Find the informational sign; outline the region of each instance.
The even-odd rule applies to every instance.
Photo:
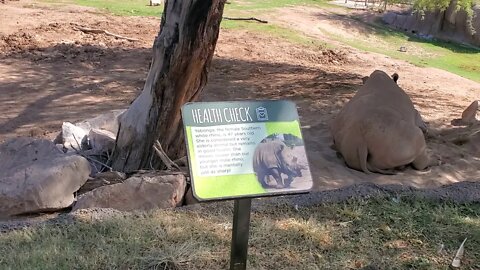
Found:
[[[182,114],[186,137],[190,170],[194,196],[199,200],[213,200],[249,197],[255,197],[307,192],[311,189],[313,184],[303,141],[296,107],[293,102],[285,101],[242,101],[240,102],[209,102],[187,103],[182,108]]]

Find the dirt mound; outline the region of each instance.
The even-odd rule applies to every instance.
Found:
[[[13,55],[19,53],[26,52],[38,49],[49,46],[58,42],[58,39],[55,38],[56,35],[62,35],[66,37],[70,33],[66,33],[66,25],[57,23],[52,23],[47,25],[41,25],[37,27],[33,28],[25,29],[20,29],[16,32],[8,35],[0,35],[0,54],[7,56]]]
[[[37,63],[65,63],[69,64],[76,63],[87,63],[96,66],[108,59],[114,59],[127,50],[132,49],[134,50],[145,45],[145,42],[141,40],[134,42],[100,33],[86,33],[81,30],[85,27],[91,29],[109,29],[113,28],[109,22],[103,21],[94,21],[85,26],[74,23],[61,23],[55,22],[46,24],[42,24],[34,28],[20,28],[17,32],[6,35],[0,35],[0,57],[28,60]]]
[[[35,49],[22,53],[22,58],[28,58],[35,62],[42,61],[48,62],[52,62],[64,60],[68,62],[72,62],[73,60],[77,60],[81,62],[98,62],[103,56],[114,54],[116,50],[106,50],[106,47],[96,46],[88,44],[84,45],[76,44],[57,44],[52,47],[44,48],[39,48]]]
[[[332,64],[347,63],[348,61],[347,54],[348,53],[342,50],[334,50],[328,49],[323,51],[322,52],[322,56],[319,60],[323,63],[334,63]]]
[[[330,49],[320,48],[319,47],[320,51],[313,50],[305,48],[304,50],[292,50],[289,56],[299,59],[305,60],[312,63],[325,64],[343,64],[348,63],[348,54],[346,51],[338,49]]]
[[[437,134],[431,136],[440,144],[450,144],[450,149],[457,154],[456,157],[453,157],[454,160],[463,159],[468,156],[472,156],[480,159],[480,123],[475,123],[475,124],[457,127],[453,127],[448,129],[443,130]]]
[[[5,53],[7,54],[34,49],[38,47],[38,43],[33,35],[26,33],[16,33],[10,35],[4,36],[0,36],[0,53]]]
[[[217,46],[216,51],[216,57],[222,57],[243,58],[255,61],[296,64],[299,65],[343,64],[349,62],[348,52],[341,49],[329,49],[321,45],[298,45],[292,46],[292,43],[283,39],[274,38],[254,32],[248,31],[238,31],[233,35],[224,30],[221,33],[219,39],[220,44],[235,44],[235,46]]]

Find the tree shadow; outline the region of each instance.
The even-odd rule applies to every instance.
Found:
[[[1,56],[3,64],[0,89],[0,101],[3,105],[0,109],[0,140],[20,135],[41,136],[53,130],[59,130],[63,121],[76,122],[113,109],[126,108],[142,88],[146,75],[151,54],[150,49],[136,48],[111,48],[88,45],[62,44],[40,49],[30,49]],[[206,100],[257,99],[273,99],[286,98],[302,102],[311,101],[321,96],[333,96],[340,93],[348,95],[361,80],[358,75],[343,73],[331,73],[321,70],[283,63],[258,62],[224,58],[215,58],[212,64],[209,81],[203,95]]]
[[[339,110],[342,101],[352,96],[356,88],[361,85],[361,75],[348,72],[331,72],[323,69],[284,63],[277,63],[223,58],[215,58],[212,64],[212,70],[209,78],[209,82],[201,99],[205,101],[261,99],[288,99],[297,103],[302,123],[306,125],[316,124],[318,119],[322,118],[322,115],[318,115],[314,118],[310,117],[311,113],[329,112]]]
[[[109,48],[98,46],[71,45],[67,47],[54,46],[41,50],[25,51],[3,57],[2,64],[7,63],[6,71],[2,73],[2,85],[0,85],[0,101],[5,105],[0,108],[0,140],[20,135],[44,136],[31,131],[39,128],[41,133],[58,132],[63,121],[76,122],[115,109],[126,108],[139,92],[143,85],[151,55],[150,50],[142,48]],[[266,59],[259,60],[239,59],[227,55],[215,57],[211,65],[208,83],[200,99],[204,101],[219,101],[259,99],[286,99],[294,101],[298,108],[311,169],[315,180],[315,190],[333,189],[360,183],[391,184],[401,184],[425,188],[451,183],[451,173],[440,170],[434,171],[446,177],[433,177],[434,173],[427,177],[425,172],[407,171],[395,176],[388,176],[376,174],[369,175],[347,168],[343,162],[330,147],[332,140],[328,127],[329,123],[362,83],[361,75],[347,71],[325,68],[321,65],[290,63],[288,58],[276,60]],[[466,176],[457,176],[455,171],[455,177],[462,181]]]
[[[55,129],[59,130],[63,121],[73,122],[93,117],[101,113],[114,109],[125,108],[142,87],[147,70],[150,57],[150,51],[146,49],[134,49],[110,48],[88,45],[84,46],[60,44],[48,48],[34,49],[10,53],[1,57],[2,71],[0,89],[0,101],[3,105],[0,109],[0,140],[19,135],[41,136]]]

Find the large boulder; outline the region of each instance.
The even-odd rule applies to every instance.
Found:
[[[112,140],[114,145],[116,134],[118,130],[118,120],[125,110],[113,110],[113,111],[73,124],[69,122],[64,122],[62,125],[62,132],[55,138],[54,143],[63,145],[65,151],[83,150],[84,151],[94,148],[100,151],[104,151],[111,150],[112,146]],[[92,146],[92,137],[94,141]]]
[[[55,141],[55,143],[61,143],[65,149],[78,150],[86,148],[88,144],[87,131],[69,122],[63,122],[62,126],[61,139],[60,141]]]
[[[0,216],[9,216],[28,213],[50,211],[69,207],[74,201],[74,193],[87,181],[90,170],[89,162],[81,156],[64,154],[51,142],[47,140],[39,140],[31,138],[15,138],[0,145]]]
[[[88,181],[78,190],[77,194],[81,195],[88,192],[103,186],[111,185],[121,183],[125,181],[127,177],[125,173],[114,171],[106,171],[108,172],[103,172],[97,173],[88,179]]]
[[[90,146],[94,152],[99,153],[109,152],[113,151],[113,149],[115,145],[116,138],[116,134],[113,133],[107,130],[103,130],[94,128],[95,129],[91,129],[88,135]]]
[[[90,175],[93,176],[97,173],[102,172],[107,168],[106,164],[109,156],[113,150],[115,144],[116,136],[119,126],[119,117],[123,114],[125,110],[113,110],[113,111],[102,114],[96,117],[73,124],[69,122],[64,122],[62,126],[62,130],[55,139],[54,142],[63,152],[70,153],[74,153],[81,152],[83,156],[87,157],[90,162],[92,170]]]
[[[129,178],[122,183],[105,186],[98,188],[79,196],[73,210],[89,208],[111,208],[123,211],[146,210],[161,208],[172,208],[181,205],[185,193],[186,181],[184,174],[171,175],[173,174],[163,175],[152,172],[153,173],[139,174]]]
[[[118,118],[127,110],[122,109],[120,110],[113,110],[109,112],[99,115],[93,118],[82,121],[75,124],[76,126],[80,127],[88,132],[92,129],[100,129],[108,131],[116,134],[118,130],[119,124]]]

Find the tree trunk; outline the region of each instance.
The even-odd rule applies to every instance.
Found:
[[[181,121],[181,107],[184,103],[196,100],[207,82],[208,69],[213,56],[219,32],[225,0],[167,0],[161,22],[160,31],[154,42],[152,63],[142,92],[119,120],[119,129],[115,149],[111,160],[113,169],[119,171],[130,172],[142,169],[159,169],[163,163],[153,150],[154,141],[159,140],[166,154],[173,160],[185,155],[185,147],[183,129]]]

